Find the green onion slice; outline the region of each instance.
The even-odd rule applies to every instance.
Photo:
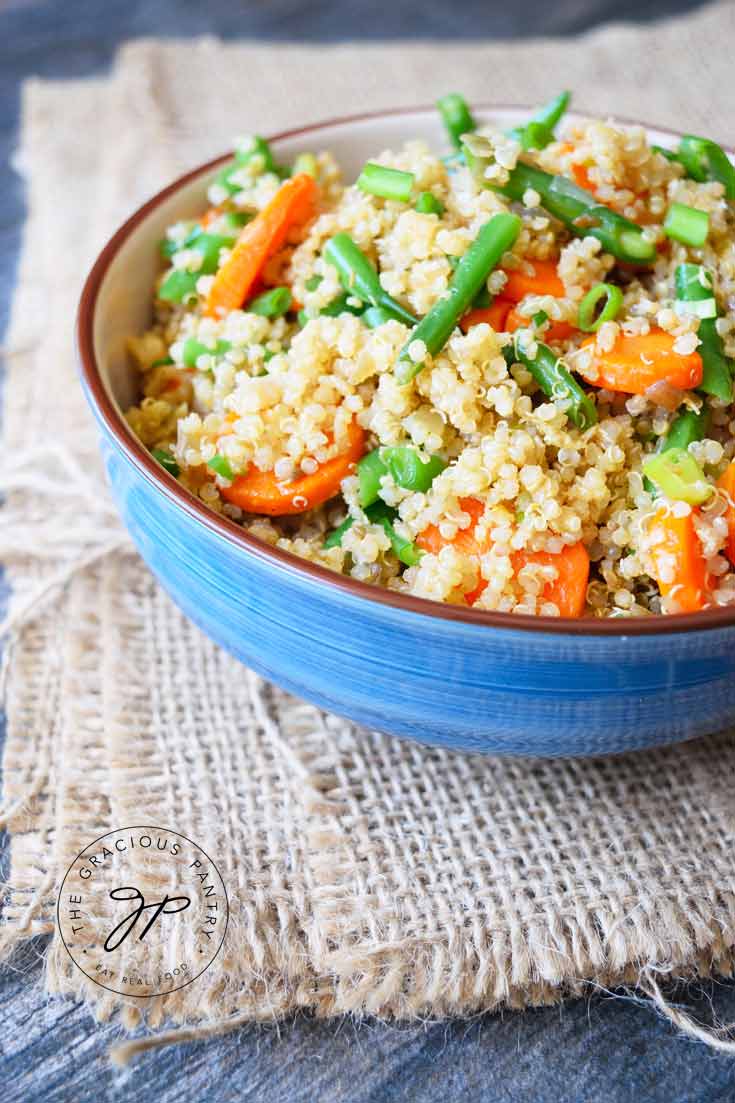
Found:
[[[643,465],[643,474],[670,499],[683,501],[693,505],[700,505],[709,498],[714,491],[696,460],[684,448],[674,447],[650,457]]]
[[[613,284],[601,283],[591,289],[580,302],[578,314],[578,327],[585,332],[592,333],[597,332],[603,324],[616,318],[622,306],[623,296],[621,289]],[[599,303],[605,299],[602,309],[597,314]]]
[[[226,457],[220,455],[216,455],[208,461],[207,466],[221,476],[231,482],[235,477],[230,464]]]

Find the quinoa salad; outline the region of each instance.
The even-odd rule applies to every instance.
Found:
[[[207,189],[209,205],[167,229],[150,330],[129,340],[130,353],[140,373],[140,401],[125,414],[130,427],[168,473],[213,510],[230,518],[260,540],[360,581],[436,601],[488,610],[559,617],[628,617],[694,611],[735,603],[735,408],[732,401],[735,335],[735,168],[715,141],[687,134],[673,150],[652,145],[641,127],[565,119],[569,96],[563,92],[511,131],[476,122],[460,94],[446,95],[437,104],[448,135],[444,149],[407,136],[402,149],[376,151],[355,182],[345,180],[328,150],[301,154],[292,165],[281,165],[263,138],[244,139]]]

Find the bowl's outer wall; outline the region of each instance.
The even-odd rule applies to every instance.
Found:
[[[461,750],[542,755],[610,753],[684,739],[723,728],[735,719],[735,628],[635,636],[589,636],[501,629],[418,614],[372,601],[299,574],[232,541],[178,507],[135,465],[98,415],[103,437],[103,453],[114,498],[141,555],[177,604],[209,636],[250,667],[294,693],[370,727]],[[147,325],[157,239],[166,223],[192,212],[192,199],[202,200],[202,181],[193,181],[182,195],[169,200],[138,227],[113,261],[100,289],[95,319],[95,349],[107,387],[123,406],[131,399],[133,376],[124,356],[123,337]],[[318,134],[318,147],[335,148],[352,171],[367,155],[417,131],[436,143],[436,121],[422,116],[421,128],[411,116],[380,126],[378,120],[347,132]],[[280,152],[289,156],[316,143],[308,133]]]

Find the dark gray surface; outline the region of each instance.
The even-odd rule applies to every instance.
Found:
[[[254,1027],[215,1042],[147,1054],[122,1073],[108,1067],[107,1046],[121,1036],[117,1026],[95,1024],[86,1010],[67,1001],[44,999],[40,985],[43,940],[35,940],[0,974],[0,1078],[5,1103],[90,1103],[151,1098],[170,1103],[181,1100],[257,1100],[261,1103],[400,1101],[521,1103],[731,1103],[735,1098],[735,1063],[679,1037],[647,1007],[628,999],[604,996],[537,1011],[480,1017],[472,1021],[401,1029],[373,1023],[319,1023],[305,1016],[278,1028]],[[40,0],[0,1],[0,274],[4,291],[0,308],[0,329],[4,330],[15,268],[23,210],[21,184],[4,165],[17,135],[18,83],[26,74],[72,77],[104,70],[120,40],[141,35],[206,33],[288,40],[415,36],[445,38],[578,31],[604,18],[648,18],[698,5],[682,0],[565,0],[498,5],[484,0],[468,0],[460,6],[436,0],[409,0],[376,13],[377,4],[340,0],[305,5],[291,0],[255,3],[98,0],[54,4]],[[706,1021],[710,1016],[712,998],[722,1020],[735,1020],[735,985],[708,985],[678,994]]]

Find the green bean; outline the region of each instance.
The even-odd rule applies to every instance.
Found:
[[[565,177],[552,175],[534,166],[519,162],[511,172],[507,184],[494,188],[511,200],[522,201],[524,194],[530,189],[538,193],[543,208],[567,226],[570,231],[578,236],[591,236],[600,241],[604,249],[618,259],[630,264],[645,265],[653,263],[657,256],[655,244],[644,237],[641,227],[611,209],[600,204],[594,196]],[[481,180],[486,166],[485,160],[469,153],[468,164]]]
[[[682,138],[675,158],[684,166],[688,176],[698,182],[713,181],[720,181],[725,186],[725,194],[728,199],[735,199],[735,169],[724,150],[716,143],[708,139],[686,134]]]
[[[197,295],[196,286],[199,277],[199,273],[176,268],[172,268],[167,274],[157,291],[157,296],[159,300],[181,303],[196,299]]]
[[[686,263],[678,265],[675,271],[676,302],[675,307],[678,313],[692,313],[700,318],[697,334],[700,344],[697,350],[702,359],[703,378],[697,390],[731,403],[733,396],[733,362],[724,355],[722,340],[716,328],[717,310],[711,274],[701,265]]]
[[[671,424],[665,437],[661,438],[655,452],[662,453],[672,448],[687,450],[690,443],[703,439],[708,429],[709,414],[705,406],[698,412],[686,409],[678,415]],[[655,486],[648,476],[644,475],[644,488],[654,497],[657,492]]]
[[[346,233],[337,233],[327,243],[323,252],[324,259],[336,268],[343,288],[349,295],[353,295],[375,307],[381,307],[404,324],[415,325],[418,319],[388,294],[381,286],[377,272],[368,259]]]
[[[411,196],[415,178],[412,173],[391,168],[372,162],[367,162],[355,183],[364,192],[383,198],[404,202],[408,202]]]
[[[476,125],[465,99],[459,93],[449,93],[437,101],[438,108],[453,145],[459,150],[461,146],[461,138],[463,134],[472,132],[476,129]]]
[[[523,338],[519,335],[512,345],[503,350],[506,360],[509,364],[517,361],[527,368],[545,395],[555,401],[564,400],[566,416],[582,431],[598,421],[595,403],[585,392],[571,374],[561,358],[546,345],[534,340],[535,350],[531,356],[525,351]]]
[[[359,315],[362,321],[368,328],[373,329],[390,321],[394,320],[394,315],[390,313],[381,307],[370,307]]]
[[[406,384],[423,368],[423,355],[436,356],[442,349],[461,317],[470,306],[492,271],[515,242],[521,227],[521,221],[516,215],[503,213],[495,215],[480,228],[477,236],[457,265],[452,275],[447,293],[439,299],[414,329],[400,354],[396,367],[396,375],[399,383]]]
[[[191,368],[195,368],[199,357],[206,355],[208,356],[217,357],[224,355],[231,347],[231,342],[221,339],[216,341],[213,347],[209,347],[195,338],[191,337],[186,339],[183,346],[182,359],[185,366]]]
[[[445,205],[429,191],[420,192],[415,204],[415,208],[417,212],[427,214],[435,214],[440,217],[445,212]]]
[[[232,180],[232,176],[250,163],[256,158],[262,158],[262,166],[259,170],[263,173],[278,171],[270,146],[264,139],[258,136],[254,136],[248,145],[236,150],[234,159],[222,168],[216,176],[214,182],[225,189],[231,196],[241,190],[242,186]]]
[[[363,457],[357,465],[359,484],[359,504],[364,508],[370,505],[380,497],[381,478],[389,474],[398,487],[416,492],[426,493],[434,480],[448,465],[439,455],[433,455],[424,460],[416,448],[409,445],[382,446]]]
[[[177,462],[169,451],[159,448],[153,448],[152,453],[153,457],[158,461],[165,470],[176,478],[180,473],[180,468]]]
[[[383,528],[391,543],[392,550],[399,560],[408,566],[416,565],[424,553],[416,547],[414,543],[398,535],[394,527],[393,523],[398,515],[396,511],[381,501],[377,501],[364,511],[371,524],[380,524]],[[354,518],[349,517],[326,538],[324,547],[328,548],[341,545],[344,536],[354,523]]]
[[[536,149],[541,150],[555,138],[554,132],[555,128],[567,109],[571,96],[568,91],[564,91],[536,112],[526,124],[510,129],[507,134],[519,141],[524,150]]]
[[[244,309],[248,312],[268,318],[277,318],[288,312],[292,304],[292,296],[289,287],[282,286],[270,289],[250,301]]]

